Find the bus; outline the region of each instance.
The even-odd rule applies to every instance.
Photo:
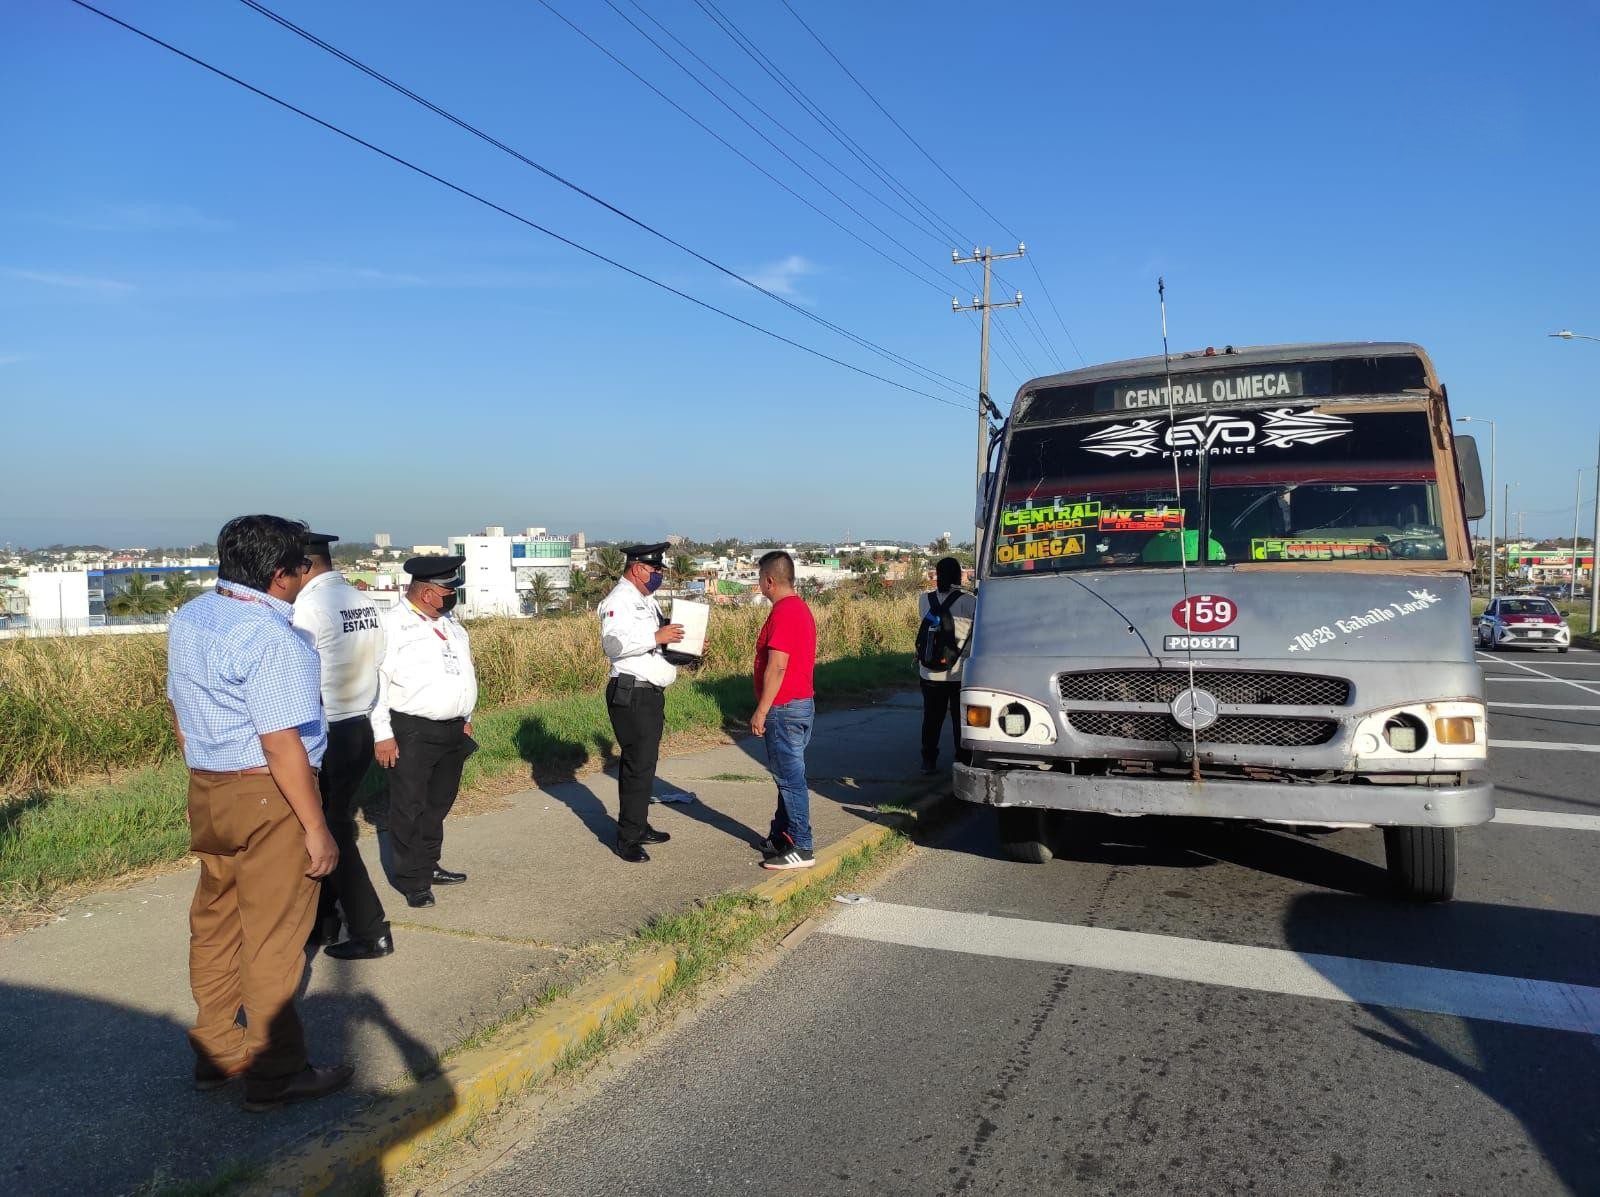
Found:
[[[1237,820],[1304,828],[1381,828],[1392,885],[1408,899],[1439,902],[1454,896],[1458,829],[1492,819],[1483,676],[1475,660],[1469,596],[1473,557],[1468,521],[1483,516],[1483,486],[1475,443],[1453,435],[1446,391],[1421,347],[1405,343],[1341,343],[1200,351],[1119,362],[1031,380],[1022,387],[994,446],[980,504],[980,586],[961,690],[963,761],[954,767],[957,797],[995,808],[1001,842],[1011,858],[1043,864],[1059,841],[1093,823],[1057,812]]]

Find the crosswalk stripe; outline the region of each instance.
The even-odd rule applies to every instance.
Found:
[[[1489,748],[1568,751],[1593,753],[1600,752],[1600,745],[1571,742],[1554,742],[1519,740],[1498,740],[1492,739],[1488,741]]]
[[[1351,1003],[1392,1007],[1520,1025],[1600,1035],[1600,989],[1586,986],[1142,933],[881,903],[866,903],[842,909],[821,931],[843,937],[987,957],[1035,961]]]
[[[1518,662],[1506,660],[1500,660],[1496,662],[1525,672],[1533,675],[1563,683],[1588,694],[1600,696],[1600,689],[1591,688],[1594,683],[1586,685],[1576,681],[1538,670]],[[1482,658],[1486,660],[1496,660],[1493,658]]]
[[[1600,816],[1497,807],[1493,822],[1497,824],[1518,825],[1571,830],[1600,831]]]

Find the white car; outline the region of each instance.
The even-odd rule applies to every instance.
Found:
[[[1571,635],[1565,621],[1550,599],[1533,596],[1503,596],[1494,600],[1477,621],[1477,642],[1481,648],[1492,651],[1510,648],[1553,648],[1562,654],[1569,651]]]

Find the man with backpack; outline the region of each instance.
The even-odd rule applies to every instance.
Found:
[[[971,632],[976,602],[975,595],[961,588],[962,568],[956,557],[944,557],[935,565],[936,590],[919,595],[921,621],[915,642],[924,706],[921,739],[922,772],[930,774],[937,771],[941,728],[948,715],[953,737],[953,751],[960,756],[959,696],[961,664]]]

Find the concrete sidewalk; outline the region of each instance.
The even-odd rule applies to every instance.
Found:
[[[397,953],[383,961],[345,962],[314,956],[302,1007],[315,1061],[350,1060],[358,1070],[351,1090],[323,1101],[261,1115],[243,1113],[238,1085],[204,1096],[189,1088],[190,1055],[183,1036],[194,1010],[187,982],[187,908],[196,876],[193,868],[80,900],[56,922],[0,944],[0,1104],[6,1111],[0,1190],[19,1193],[120,1193],[207,1178],[237,1161],[256,1160],[361,1107],[375,1092],[429,1071],[437,1057],[478,1028],[517,1011],[551,987],[580,980],[604,961],[607,946],[655,916],[763,877],[753,845],[764,835],[775,799],[760,743],[749,741],[662,760],[660,793],[676,787],[698,794],[697,803],[652,805],[652,824],[673,834],[645,866],[628,866],[612,855],[615,779],[600,775],[513,794],[506,809],[449,821],[444,863],[472,874],[468,885],[437,889],[438,906],[413,912],[390,886],[379,887],[396,933]],[[906,791],[914,770],[921,699],[907,693],[868,707],[820,714],[809,761],[818,847],[841,838]],[[366,834],[361,844],[375,879],[380,877],[381,836]]]

